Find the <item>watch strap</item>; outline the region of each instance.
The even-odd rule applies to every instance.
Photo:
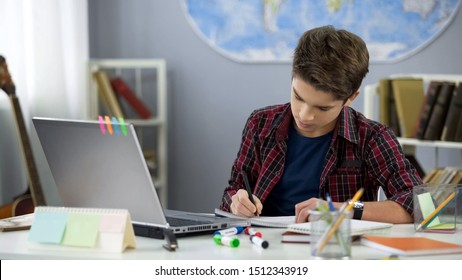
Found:
[[[360,201],[358,201],[354,203],[353,208],[353,219],[360,220],[361,220],[363,212],[364,206],[364,204]]]

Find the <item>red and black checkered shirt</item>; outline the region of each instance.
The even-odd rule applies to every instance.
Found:
[[[377,201],[377,189],[382,186],[389,200],[395,201],[404,207],[409,213],[413,215],[412,187],[423,183],[416,170],[405,157],[402,149],[392,131],[387,127],[377,122],[368,119],[360,113],[349,107],[344,107],[339,116],[334,132],[331,143],[324,160],[319,189],[319,198],[325,198],[326,192],[330,193],[333,201],[342,202],[351,199],[359,188],[364,188],[363,201]],[[284,171],[285,157],[289,128],[293,119],[289,102],[288,104],[271,106],[254,111],[248,119],[243,132],[241,145],[232,169],[229,186],[225,188],[220,209],[230,211],[231,198],[239,189],[244,188],[241,171],[245,172],[253,189],[253,193],[263,202],[280,179]]]

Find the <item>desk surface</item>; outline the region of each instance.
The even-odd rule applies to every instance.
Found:
[[[267,228],[259,228],[265,239],[269,241],[270,245],[267,249],[260,248],[250,242],[247,235],[239,235],[242,244],[237,248],[216,245],[211,234],[207,235],[188,237],[182,237],[178,239],[179,248],[174,252],[169,252],[162,247],[165,241],[136,236],[137,249],[128,249],[121,253],[115,253],[91,252],[86,249],[59,246],[59,250],[32,249],[28,240],[28,231],[6,232],[0,232],[0,259],[121,259],[150,260],[158,259],[165,260],[196,260],[200,259],[215,260],[229,259],[233,260],[252,259],[250,260],[292,259],[296,260],[311,259],[310,252],[310,244],[293,244],[281,242],[281,234],[285,229]],[[393,236],[422,236],[439,240],[462,244],[462,233],[454,234],[430,233],[416,233],[410,223],[405,225],[395,225],[382,235]],[[388,257],[390,253],[356,244],[352,245],[352,259],[378,259]],[[437,255],[413,257],[412,259],[462,259],[462,254],[452,254],[448,255]]]

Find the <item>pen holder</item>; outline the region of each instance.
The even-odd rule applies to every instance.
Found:
[[[321,211],[311,210],[310,213],[309,219],[311,231],[311,254],[316,259],[351,259],[351,234],[350,223],[352,214],[351,211],[344,214],[347,214],[341,221],[338,227],[330,238],[326,239],[329,231],[331,230],[341,214],[337,211]]]
[[[462,230],[462,184],[425,184],[414,187],[413,191],[414,213],[414,220],[415,230],[418,231],[450,233]]]

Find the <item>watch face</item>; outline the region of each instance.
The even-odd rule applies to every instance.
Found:
[[[357,209],[363,209],[364,205],[362,202],[358,201],[354,203],[354,208]]]

